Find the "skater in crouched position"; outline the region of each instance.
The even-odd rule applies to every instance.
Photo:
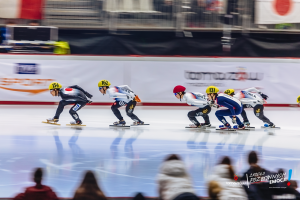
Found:
[[[70,122],[70,124],[77,125],[83,124],[82,123],[77,112],[78,111],[88,103],[92,102],[86,98],[92,98],[93,96],[84,90],[80,87],[76,85],[67,87],[68,88],[62,88],[62,85],[56,82],[54,82],[49,85],[50,94],[51,92],[52,96],[60,96],[62,99],[59,103],[55,116],[52,118],[47,119],[48,122],[57,122],[59,121],[59,117],[63,110],[66,105],[74,104],[74,105],[70,110],[69,112],[72,117],[75,121]]]
[[[134,93],[129,86],[125,85],[112,87],[110,88],[111,83],[109,81],[105,80],[101,80],[98,84],[99,91],[104,95],[104,94],[108,93],[109,97],[115,99],[115,101],[112,106],[111,109],[115,115],[119,120],[119,121],[112,123],[115,125],[120,126],[124,126],[126,123],[123,118],[119,110],[119,108],[126,105],[126,112],[129,117],[134,121],[133,125],[142,125],[145,123],[139,119],[133,112],[136,105],[140,100],[138,96],[134,94]]]
[[[220,106],[221,106],[228,109],[221,109],[217,110],[215,114],[218,119],[225,125],[220,125],[220,129],[230,129],[231,125],[227,122],[224,116],[230,116],[234,125],[236,123],[239,125],[232,128],[237,129],[245,129],[244,125],[237,116],[237,115],[241,114],[242,110],[242,106],[241,102],[237,99],[231,96],[222,93],[218,94],[219,90],[217,87],[213,86],[209,86],[206,90],[207,95],[210,102],[210,104],[215,104],[215,102]]]
[[[189,125],[192,127],[200,127],[202,126],[209,127],[211,126],[208,114],[211,112],[211,107],[208,102],[208,100],[206,96],[198,92],[185,92],[186,88],[184,86],[178,85],[174,87],[173,92],[176,98],[181,100],[182,98],[189,105],[198,107],[198,109],[197,110],[191,111],[187,114],[189,119],[193,124]],[[196,118],[196,116],[202,116],[204,120],[204,123],[199,123],[199,122]]]
[[[235,93],[234,89],[227,89],[224,93],[239,99],[242,103],[243,107],[241,114],[242,117],[244,122],[244,125],[249,126],[250,126],[250,123],[247,117],[247,115],[245,111],[245,108],[253,108],[254,113],[256,117],[257,117],[265,123],[264,126],[274,128],[275,126],[264,114],[263,109],[264,111],[264,100],[267,100],[268,96],[260,92],[260,91],[253,87],[254,88],[250,88],[243,90],[236,94]],[[255,92],[256,94],[252,93]]]

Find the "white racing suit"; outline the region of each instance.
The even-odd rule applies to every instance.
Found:
[[[123,118],[118,108],[119,108],[126,105],[126,112],[129,117],[133,120],[137,122],[141,122],[141,121],[133,112],[137,102],[135,100],[135,96],[136,96],[129,86],[125,85],[121,85],[123,86],[115,86],[108,89],[107,92],[110,98],[114,98],[116,100],[115,101],[111,108],[116,117],[121,121]]]
[[[249,88],[241,91],[237,94],[233,96],[237,98],[242,102],[243,106],[243,109],[241,115],[243,118],[244,123],[249,121],[247,117],[246,113],[244,109],[247,108],[253,108],[255,116],[257,117],[265,123],[270,124],[268,125],[273,126],[273,124],[268,118],[264,116],[264,111],[263,113],[264,107],[264,100],[260,94],[261,94],[260,91],[253,87],[254,88]]]
[[[188,112],[188,116],[189,120],[197,126],[201,125],[200,124],[198,120],[197,121],[196,116],[202,116],[205,122],[205,124],[210,124],[210,122],[208,114],[210,113],[211,109],[210,105],[209,105],[207,97],[201,93],[195,92],[186,92],[182,98],[184,100],[185,100],[188,105],[198,107],[198,109],[193,111]]]

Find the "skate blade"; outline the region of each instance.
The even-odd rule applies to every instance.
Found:
[[[246,129],[255,129],[255,127],[249,127],[245,126]]]
[[[136,125],[133,124],[129,126],[138,126],[151,125],[149,124],[142,124]]]
[[[58,122],[48,122],[42,121],[42,123],[54,125],[60,125],[58,126],[62,125],[57,123]]]
[[[209,127],[205,126],[197,127],[191,127],[189,126],[184,128],[193,128],[200,129],[204,129],[217,128],[215,126],[211,126]]]
[[[215,129],[218,131],[237,131],[237,129]]]
[[[120,125],[108,125],[111,127],[125,128],[130,128],[130,126]]]
[[[75,124],[66,124],[66,126],[79,127],[85,126],[87,125]]]
[[[200,126],[202,127],[185,127],[185,128],[198,129],[206,129],[208,127],[204,127]]]
[[[261,128],[268,129],[280,129],[280,127],[273,127],[275,128],[269,127],[261,126]]]

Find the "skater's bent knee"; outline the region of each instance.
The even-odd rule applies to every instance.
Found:
[[[127,112],[127,116],[131,117],[133,114],[132,112]]]
[[[190,113],[189,111],[187,115],[190,119],[190,117],[194,117],[193,112],[194,111],[190,111]]]

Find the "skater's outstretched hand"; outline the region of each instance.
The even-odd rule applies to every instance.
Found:
[[[141,102],[140,98],[136,95],[134,99],[136,102]]]
[[[234,124],[238,123],[236,121],[236,117],[234,115],[232,118],[232,123]]]
[[[262,93],[260,94],[264,100],[267,100],[268,96]]]

